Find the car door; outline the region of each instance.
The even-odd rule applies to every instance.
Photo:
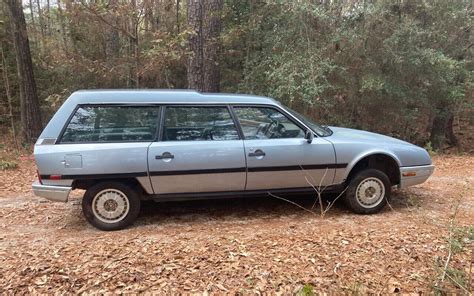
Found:
[[[164,110],[160,140],[151,144],[148,153],[149,173],[153,189],[156,194],[217,192],[224,191],[240,191],[244,190],[246,178],[246,168],[243,141],[240,137],[229,107],[224,105],[212,106],[184,106],[166,106]]]
[[[244,136],[244,144],[247,160],[247,179],[246,190],[282,189],[287,188],[303,188],[307,187],[333,184],[336,164],[334,150],[331,143],[320,137],[315,137],[310,144],[305,138],[305,129],[280,109],[273,106],[234,106],[233,111],[237,117]]]

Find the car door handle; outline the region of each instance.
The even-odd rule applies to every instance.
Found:
[[[157,155],[156,154],[155,159],[159,160],[157,159],[174,159],[174,155],[168,152],[165,152],[161,155]]]
[[[265,153],[265,152],[259,149],[258,149],[254,152],[250,152],[248,155],[248,156],[253,157],[258,157],[267,155]]]

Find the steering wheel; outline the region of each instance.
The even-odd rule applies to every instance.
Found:
[[[277,122],[273,121],[266,126],[260,126],[256,134],[261,133],[267,138],[273,138],[271,137],[275,134],[274,133],[272,130],[272,126]]]
[[[202,134],[202,138],[206,140],[214,140],[213,138],[212,129],[208,129],[210,128],[206,129],[205,129]]]
[[[262,132],[265,127],[265,125],[261,124],[258,126],[258,128],[255,134],[255,137],[258,138],[258,136],[261,132],[262,134]]]

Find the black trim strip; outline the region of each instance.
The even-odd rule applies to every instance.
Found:
[[[276,171],[285,171],[300,170],[304,169],[305,170],[324,169],[329,168],[327,169],[342,168],[346,168],[348,164],[347,163],[343,163],[341,164],[322,164],[304,165],[280,166],[258,167],[250,167],[248,168],[248,172],[255,172]]]
[[[81,175],[61,175],[61,179],[64,180],[72,179],[74,180],[95,179],[110,179],[129,178],[140,177],[144,177],[148,176],[147,172],[137,172],[135,173],[131,173],[109,174],[91,174],[85,175],[87,174]],[[50,179],[50,175],[40,175],[42,179],[46,179],[44,180]]]
[[[240,167],[242,168],[229,168],[213,169],[191,170],[169,171],[158,171],[150,172],[150,176],[161,176],[180,175],[203,174],[211,174],[226,173],[230,173],[245,172],[247,168],[243,167]]]
[[[258,167],[248,168],[248,172],[254,172],[277,171],[286,171],[301,170],[302,168],[306,170],[322,169],[343,168],[347,167],[347,164],[319,164],[317,165],[304,165],[300,166],[296,165],[288,166],[280,166]],[[247,168],[243,167],[241,168],[232,168],[210,169],[195,170],[165,171],[158,171],[150,172],[150,176],[161,176],[180,175],[203,174],[233,173],[240,172],[245,172]]]
[[[424,164],[420,165],[406,166],[400,166],[400,169],[406,168],[419,167],[430,166],[434,164],[426,164],[422,165]]]
[[[219,199],[225,198],[246,197],[268,196],[268,193],[279,194],[312,194],[315,192],[313,187],[297,187],[295,188],[264,189],[256,190],[230,191],[204,192],[190,192],[176,193],[154,194],[144,197],[147,199],[152,199],[157,202],[178,201],[184,200]],[[340,192],[344,189],[343,184],[335,184],[333,185],[325,186],[324,193]]]
[[[149,176],[166,176],[183,175],[206,174],[233,173],[246,172],[246,167],[241,167],[239,168],[222,168],[212,169],[190,170],[181,170],[159,171],[150,172]],[[313,165],[304,165],[300,166],[296,165],[288,166],[279,166],[257,167],[248,168],[248,172],[260,172],[283,171],[291,171],[305,169],[305,170],[343,168],[347,167],[348,164],[315,164]],[[61,175],[61,179],[103,179],[126,178],[143,177],[148,176],[147,172],[138,172],[134,173],[109,174],[71,175]],[[41,175],[41,178],[46,180],[50,178],[51,175]]]
[[[234,111],[232,106],[230,105],[227,106],[227,107],[230,114],[233,120],[235,126],[239,135],[239,137],[242,141],[243,140],[245,139],[242,128],[240,124],[240,122],[237,117]]]

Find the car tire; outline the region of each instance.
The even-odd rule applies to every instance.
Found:
[[[124,229],[134,223],[138,216],[140,211],[140,200],[138,191],[132,187],[122,183],[110,181],[112,182],[101,182],[87,189],[82,202],[82,208],[84,216],[89,223],[100,230],[109,231]]]
[[[344,199],[346,205],[354,212],[358,214],[373,214],[378,212],[385,207],[386,204],[390,202],[391,188],[391,183],[387,175],[382,171],[375,169],[367,169],[357,173],[349,182],[347,190]]]

